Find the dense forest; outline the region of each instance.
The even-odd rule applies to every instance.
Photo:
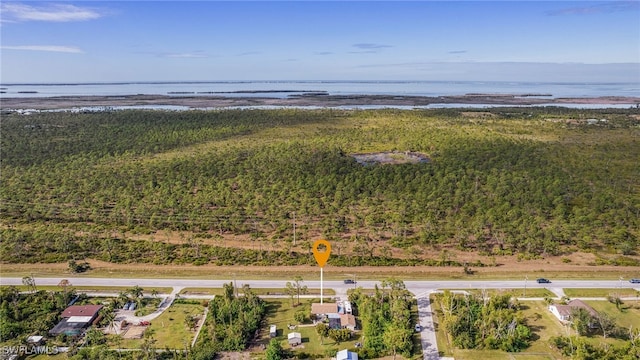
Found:
[[[28,293],[22,293],[15,287],[0,287],[0,343],[9,344],[25,344],[27,336],[34,334],[46,334],[60,320],[59,315],[67,306],[70,300],[75,297],[75,292],[57,292],[35,291]]]
[[[310,242],[322,236],[332,241],[337,265],[381,264],[412,265],[457,265],[440,254],[441,249],[456,248],[488,255],[518,255],[525,258],[588,251],[620,257],[623,264],[639,264],[635,257],[640,234],[640,115],[633,109],[577,110],[558,108],[499,108],[488,110],[381,110],[369,111],[307,110],[123,111],[83,114],[58,112],[2,116],[0,210],[2,244],[0,258],[2,262],[65,262],[71,259],[97,258],[112,262],[223,264],[232,259],[250,259],[249,263],[311,264]],[[351,155],[387,151],[423,153],[428,162],[362,165]]]
[[[531,331],[519,310],[519,303],[508,294],[489,297],[472,296],[468,295],[462,296],[452,294],[448,289],[442,295],[438,294],[443,316],[443,324],[454,346],[465,349],[499,349],[510,352],[518,352],[528,347],[531,336]]]
[[[209,304],[209,308],[211,315],[206,319],[198,345],[204,348],[212,348],[218,351],[240,351],[244,350],[260,328],[264,316],[266,312],[266,308],[263,300],[254,294],[247,285],[243,290],[244,296],[236,296],[234,293],[235,289],[232,283],[224,284],[224,295],[215,297]]]
[[[355,304],[356,311],[362,325],[362,333],[364,340],[363,347],[358,349],[360,356],[366,359],[377,358],[387,355],[393,355],[394,359],[398,353],[406,359],[411,357],[413,350],[413,335],[415,323],[411,316],[411,307],[414,302],[412,293],[407,291],[403,282],[396,279],[386,279],[381,282],[381,288],[375,287],[375,293],[371,296],[365,295],[360,287],[350,294],[349,300]]]

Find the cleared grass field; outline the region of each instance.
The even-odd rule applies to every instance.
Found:
[[[627,297],[636,297],[640,296],[640,292],[636,291],[635,289],[629,288],[593,288],[589,289],[579,288],[565,288],[564,291],[565,295],[571,298],[574,297],[606,297],[610,296]]]
[[[179,294],[189,295],[187,294],[196,295],[222,295],[224,292],[222,288],[207,288],[189,287],[181,290]],[[251,288],[252,292],[257,295],[273,295],[286,296],[286,289],[274,288]],[[308,293],[305,295],[320,295],[320,289],[308,289]],[[331,289],[324,289],[323,291],[324,295],[335,295],[335,290]],[[243,292],[241,288],[239,288],[237,293],[242,294]]]
[[[496,295],[503,295],[508,294],[514,297],[523,298],[534,298],[555,297],[555,294],[548,290],[543,288],[533,288],[527,289],[522,288],[518,289],[485,289],[485,294],[490,297]],[[449,289],[455,291],[464,291],[476,295],[481,295],[483,291],[482,289]]]
[[[640,301],[634,301],[626,301],[621,305],[620,310],[617,309],[615,304],[605,301],[586,301],[586,303],[593,307],[598,313],[604,312],[611,316],[615,321],[617,325],[628,329],[631,325],[634,328],[640,328]]]
[[[182,295],[223,295],[225,291],[221,288],[205,288],[193,287],[189,287],[181,290],[179,294]]]
[[[153,333],[152,337],[157,341],[156,343],[160,348],[179,349],[184,349],[186,345],[190,345],[195,333],[187,328],[185,321],[186,315],[202,316],[204,313],[204,309],[201,305],[187,304],[174,304],[157,318],[153,320],[147,330]],[[120,347],[130,349],[139,349],[143,341],[140,339],[124,339]]]

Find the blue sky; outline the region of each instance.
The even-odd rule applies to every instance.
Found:
[[[66,1],[3,1],[0,5],[0,81],[4,83],[27,82],[75,82],[221,80],[428,80],[479,81],[640,82],[640,1],[569,2],[547,1],[389,1],[292,1],[288,2],[210,1],[86,1],[82,2]]]

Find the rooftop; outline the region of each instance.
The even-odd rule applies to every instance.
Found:
[[[311,313],[316,314],[326,314],[337,313],[338,311],[338,307],[336,303],[326,303],[322,304],[318,303],[312,303],[311,312]]]
[[[84,316],[95,317],[100,309],[104,306],[102,305],[73,305],[68,307],[63,311],[61,315],[63,318],[67,318],[77,316]]]
[[[356,326],[356,321],[355,316],[354,316],[350,314],[342,314],[341,316],[340,314],[341,326],[346,326],[350,325],[354,327]]]
[[[573,309],[577,308],[581,308],[586,310],[592,316],[596,316],[599,314],[592,307],[582,301],[583,300],[575,299],[568,302],[567,305],[556,305],[556,309],[561,316],[570,316]]]

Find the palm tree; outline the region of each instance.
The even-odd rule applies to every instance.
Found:
[[[112,307],[105,307],[100,310],[100,314],[102,317],[104,322],[106,322],[109,329],[115,330],[115,314]]]
[[[143,297],[143,289],[137,285],[136,284],[133,288],[129,289],[129,293],[136,298],[140,298]]]
[[[33,277],[31,276],[26,276],[22,278],[22,282],[24,286],[25,285],[29,291],[34,292],[37,290],[35,281]]]

